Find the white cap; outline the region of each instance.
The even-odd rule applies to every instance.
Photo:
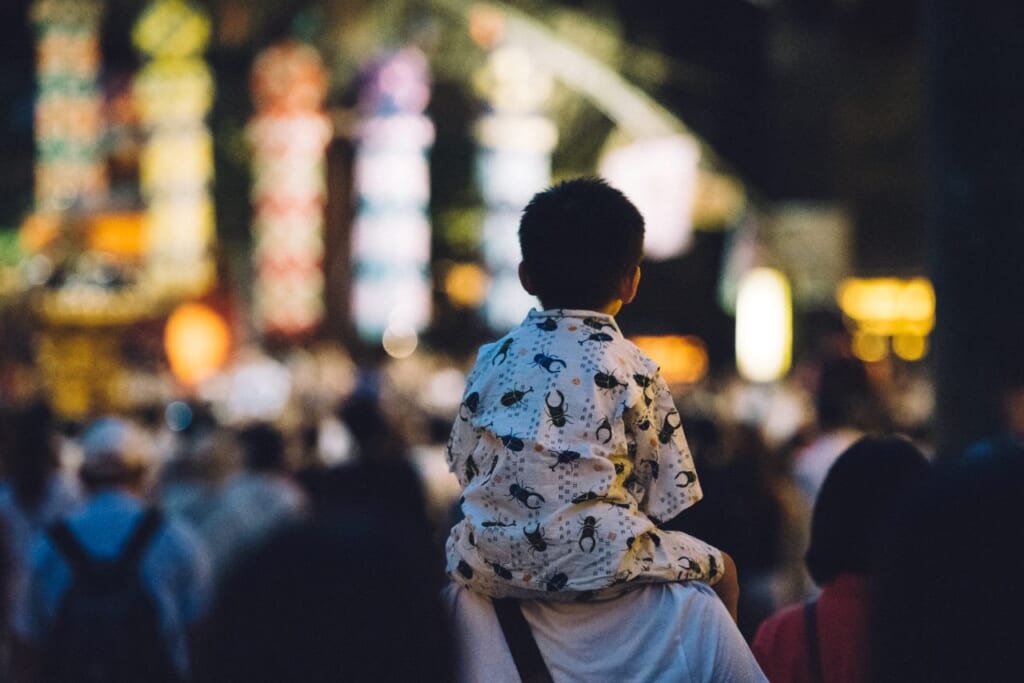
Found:
[[[94,476],[111,476],[143,470],[150,464],[149,450],[145,440],[137,427],[125,419],[114,417],[104,417],[96,420],[86,428],[81,440],[83,457],[81,471]]]

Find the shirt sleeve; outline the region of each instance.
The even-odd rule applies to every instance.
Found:
[[[668,386],[656,371],[645,379],[641,398],[628,410],[626,416],[627,424],[632,424],[636,448],[634,459],[634,472],[638,483],[645,491],[640,503],[640,509],[657,521],[667,521],[700,500],[703,495],[688,444],[681,425],[681,419]]]

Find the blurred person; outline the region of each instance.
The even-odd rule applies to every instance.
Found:
[[[717,586],[730,613],[736,616],[736,569],[728,555],[687,533],[662,529],[660,525],[701,500],[702,492],[677,408],[656,363],[623,336],[613,316],[633,300],[639,287],[645,219],[625,195],[598,178],[581,178],[563,182],[535,195],[522,213],[519,231],[523,260],[518,271],[523,289],[539,298],[544,311],[531,310],[522,324],[497,341],[480,348],[446,447],[449,465],[463,489],[461,519],[451,530],[447,544],[448,574],[463,587],[496,598],[539,598],[564,601],[616,595],[646,583],[700,581]]]
[[[12,668],[10,626],[11,599],[13,595],[12,559],[10,554],[8,533],[6,526],[0,525],[0,681],[8,681],[13,679],[14,673]]]
[[[207,541],[215,573],[219,574],[243,548],[256,542],[282,524],[293,520],[304,514],[307,506],[306,496],[300,487],[292,478],[287,456],[285,439],[280,430],[268,423],[257,423],[243,429],[236,435],[242,457],[242,470],[229,477],[217,497],[214,507],[206,516],[199,530],[202,537]]]
[[[1024,495],[1024,451],[1006,451],[985,458],[940,460],[928,481],[904,502],[901,520],[889,530],[872,570],[875,601],[870,620],[871,679],[880,683],[948,683],[968,681],[1019,681],[1021,667],[1014,656],[1024,634],[1024,583],[1024,556],[1010,547],[1020,532],[1020,508]]]
[[[6,527],[11,566],[11,590],[16,594],[23,593],[27,588],[29,558],[33,538],[54,521],[73,510],[80,503],[81,493],[75,482],[62,475],[59,469],[59,443],[53,414],[47,404],[40,401],[10,412],[3,417],[0,460],[3,470],[3,479],[0,483],[0,523]]]
[[[209,547],[210,540],[203,535],[210,529],[209,518],[216,511],[221,488],[228,477],[238,470],[240,458],[234,433],[223,427],[211,427],[182,440],[171,458],[161,466],[154,495],[163,512],[186,523]]]
[[[877,400],[864,364],[860,360],[850,357],[837,357],[824,360],[820,368],[814,395],[816,430],[810,442],[796,453],[794,464],[794,476],[810,508],[816,499],[821,486],[831,466],[846,449],[863,436],[871,421],[870,417]]]
[[[242,553],[221,579],[198,655],[196,680],[201,683],[360,682],[452,681],[453,660],[450,628],[441,607],[435,583],[427,579],[435,560],[421,551],[427,546],[415,517],[362,501],[293,525],[286,525]]]
[[[29,590],[18,597],[13,626],[21,644],[18,670],[25,680],[93,682],[145,681],[179,681],[187,675],[189,663],[187,635],[203,614],[208,596],[209,563],[200,543],[184,526],[163,516],[144,502],[145,486],[153,460],[150,446],[130,421],[107,416],[90,424],[82,435],[83,460],[78,473],[87,495],[82,507],[54,524],[36,539],[32,551]]]
[[[821,592],[815,601],[784,608],[761,624],[753,640],[753,652],[769,680],[795,683],[833,681],[870,682],[868,652],[869,568],[879,553],[878,538],[885,528],[894,521],[894,508],[914,485],[924,480],[929,468],[927,459],[911,442],[900,437],[868,437],[860,439],[840,455],[826,477],[814,507],[810,545],[806,557],[806,566]]]
[[[748,642],[762,620],[776,609],[774,585],[777,572],[783,563],[785,512],[779,492],[780,477],[772,466],[773,456],[765,445],[758,424],[743,422],[727,424],[720,429],[711,419],[690,417],[684,421],[687,437],[691,444],[705,497],[701,504],[667,522],[663,528],[681,530],[707,540],[728,553],[735,561],[739,579],[738,626]]]

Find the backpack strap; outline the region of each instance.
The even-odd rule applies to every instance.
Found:
[[[47,533],[58,552],[66,559],[75,575],[97,576],[100,572],[99,567],[110,562],[95,559],[87,552],[71,530],[66,520],[62,519],[51,526]],[[150,508],[144,513],[132,532],[121,553],[113,565],[115,575],[121,575],[130,571],[138,564],[141,554],[163,521],[161,513],[156,508]]]
[[[824,683],[817,622],[817,601],[808,601],[804,606],[807,658],[812,683]]]
[[[529,625],[524,617],[518,600],[511,598],[500,598],[492,601],[505,638],[520,677],[523,683],[552,683],[553,679],[540,652]]]
[[[157,508],[148,508],[142,516],[122,550],[120,556],[116,562],[115,571],[116,575],[123,575],[135,569],[139,564],[142,554],[163,522],[163,516]]]
[[[92,571],[93,563],[92,559],[79,542],[70,528],[66,519],[60,519],[48,529],[47,535],[57,550],[69,564],[74,574],[78,575]]]

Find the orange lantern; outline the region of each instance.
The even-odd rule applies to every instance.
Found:
[[[173,373],[183,384],[193,386],[205,379],[222,366],[226,360],[230,347],[230,335],[227,324],[218,313],[206,305],[195,303],[184,303],[177,307],[167,321],[164,337],[165,350]]]

